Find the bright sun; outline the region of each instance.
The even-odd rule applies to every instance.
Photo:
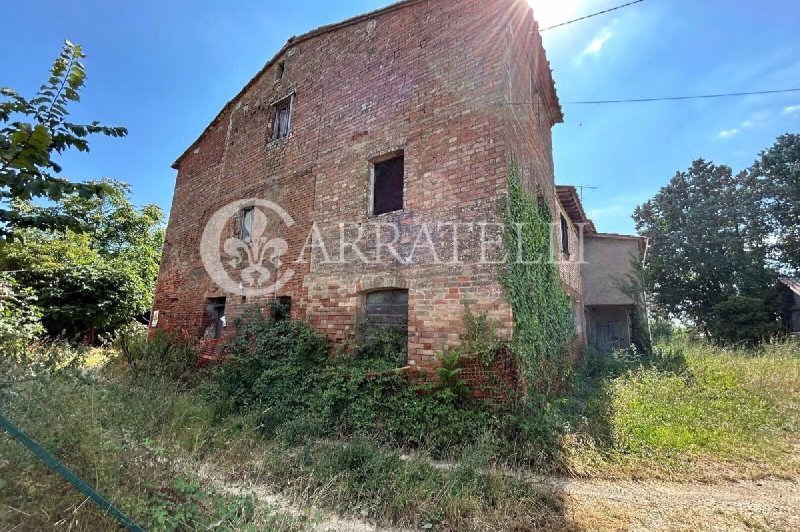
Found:
[[[548,27],[568,20],[574,18],[581,11],[581,7],[587,3],[586,0],[528,0],[528,2],[534,10],[534,15],[539,24],[543,28]]]

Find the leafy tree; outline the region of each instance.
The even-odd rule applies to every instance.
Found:
[[[44,330],[40,321],[41,311],[36,304],[36,298],[30,289],[20,288],[15,280],[6,274],[1,274],[0,279],[0,351],[6,358],[18,356],[26,350],[30,343],[36,339]]]
[[[16,240],[0,245],[0,266],[3,270],[16,272],[16,280],[35,291],[43,312],[43,322],[50,335],[64,335],[73,339],[80,335],[93,336],[96,331],[111,331],[145,313],[150,308],[163,240],[163,212],[153,204],[138,209],[130,203],[128,186],[120,182],[106,180],[98,184],[108,191],[102,196],[84,197],[79,193],[66,194],[55,206],[35,208],[28,202],[15,202],[14,208],[23,215],[35,209],[52,218],[72,218],[82,227],[82,231],[29,229],[20,230]]]
[[[120,138],[128,133],[124,128],[103,126],[96,122],[82,126],[68,121],[68,103],[80,101],[79,93],[85,83],[85,68],[80,60],[85,57],[80,46],[66,41],[61,53],[52,66],[49,79],[31,100],[25,98],[10,88],[0,89],[4,101],[0,101],[0,200],[0,238],[10,238],[18,228],[56,229],[75,225],[75,220],[66,215],[53,217],[53,211],[28,210],[22,213],[13,208],[15,199],[26,201],[35,198],[57,201],[67,194],[88,198],[101,194],[106,191],[102,183],[75,183],[57,175],[63,170],[54,158],[73,148],[83,152],[90,151],[87,138],[91,133]]]
[[[650,200],[635,210],[634,218],[638,232],[649,238],[650,250],[647,267],[651,290],[658,305],[673,316],[690,319],[708,335],[713,308],[730,296],[762,297],[776,276],[767,265],[769,225],[766,221],[762,191],[753,184],[753,176],[747,171],[734,176],[730,167],[711,163],[701,159],[695,161],[687,171],[679,172]]]
[[[755,186],[764,191],[764,203],[768,216],[768,222],[773,226],[777,254],[775,258],[781,265],[800,272],[800,134],[786,134],[777,138],[774,145],[760,154],[759,158],[749,170],[749,177]]]
[[[732,296],[714,306],[710,326],[715,341],[722,343],[754,345],[780,334],[783,330],[777,319],[775,313],[770,310],[763,299],[736,296]]]

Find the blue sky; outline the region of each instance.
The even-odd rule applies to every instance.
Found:
[[[72,118],[128,127],[127,139],[94,139],[91,154],[70,154],[64,162],[66,176],[90,180],[108,176],[132,183],[136,203],[156,203],[169,210],[174,184],[173,161],[200,133],[221,108],[292,35],[386,5],[391,0],[299,0],[295,2],[240,0],[235,2],[174,0],[65,1],[44,0],[6,5],[0,36],[0,83],[29,95],[38,88],[65,38],[84,45],[89,81]],[[776,89],[800,87],[800,2],[785,0],[647,0],[643,3],[543,34],[561,102]],[[800,132],[800,93],[715,100],[588,106],[564,104],[565,122],[553,129],[557,183],[600,186],[584,193],[584,203],[601,231],[633,232],[632,210],[651,196],[677,171],[685,168],[698,156],[743,169],[782,132]],[[623,0],[533,0],[544,26],[617,5]]]

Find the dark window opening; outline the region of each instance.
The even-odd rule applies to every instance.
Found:
[[[279,139],[288,137],[291,119],[292,97],[283,100],[275,105],[275,119],[273,127],[273,139]]]
[[[248,207],[241,210],[239,214],[239,225],[238,238],[243,242],[250,243],[252,239],[253,219],[254,217],[255,207]]]
[[[560,219],[561,231],[561,247],[562,253],[568,256],[569,254],[569,226],[567,220],[562,214]]]
[[[276,323],[290,320],[291,316],[292,298],[289,296],[282,296],[271,302],[270,312],[273,323]]]
[[[276,80],[279,80],[283,78],[285,71],[285,61],[281,61],[277,64],[276,73]]]
[[[206,300],[206,314],[204,324],[204,338],[211,338],[216,339],[221,337],[226,325],[225,310],[226,298],[223,297],[219,298],[211,298]]]
[[[366,294],[365,309],[364,333],[367,338],[373,336],[379,331],[385,329],[392,329],[406,339],[408,334],[408,290],[383,290]]]
[[[373,164],[373,214],[376,215],[403,210],[404,166],[404,153],[399,155]]]

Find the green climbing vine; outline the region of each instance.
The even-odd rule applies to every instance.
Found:
[[[576,334],[570,307],[570,300],[564,289],[557,267],[551,260],[551,230],[552,215],[546,202],[535,198],[523,189],[517,164],[513,160],[509,162],[508,185],[508,202],[505,209],[505,244],[508,255],[507,268],[502,281],[514,314],[514,334],[512,340],[512,350],[516,356],[527,385],[529,397],[535,394],[548,394],[558,389],[568,375],[572,364],[569,344]]]

